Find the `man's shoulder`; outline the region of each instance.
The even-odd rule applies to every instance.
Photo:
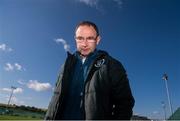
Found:
[[[67,56],[65,62],[65,64],[68,60],[69,61],[75,60],[76,56],[76,55],[75,51],[74,53],[72,53],[68,51],[67,52]]]
[[[98,50],[98,54],[105,57],[107,59],[109,60],[107,61],[111,61],[116,63],[120,62],[120,61],[111,56],[109,53],[103,50]]]
[[[104,57],[108,63],[109,66],[114,67],[119,67],[124,68],[120,60],[117,59],[111,56],[108,52],[101,50],[99,50],[99,53],[102,53],[100,54],[105,56]]]

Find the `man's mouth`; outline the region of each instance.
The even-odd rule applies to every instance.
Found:
[[[86,49],[82,49],[82,51],[88,51],[89,49],[87,47]]]

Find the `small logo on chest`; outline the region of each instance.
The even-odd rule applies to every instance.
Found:
[[[100,59],[102,60],[98,60],[95,64],[94,66],[98,68],[99,67],[100,67],[105,63],[105,59]]]

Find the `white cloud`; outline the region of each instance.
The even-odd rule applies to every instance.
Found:
[[[21,88],[16,88],[16,90],[15,88],[13,92],[16,94],[22,93],[23,91],[23,89]],[[12,90],[11,88],[3,88],[2,91],[10,93]]]
[[[98,5],[98,0],[78,0],[78,1],[87,5],[91,7],[97,7]]]
[[[14,91],[15,95],[17,93],[22,93],[23,91],[23,89],[21,88],[16,88]]]
[[[104,6],[102,1],[104,0],[76,0],[76,1],[84,4],[90,7],[95,8],[99,11],[103,13],[105,12],[104,8],[102,7]],[[114,1],[115,5],[116,3],[118,7],[121,8],[123,3],[122,0],[112,0],[113,3]]]
[[[28,84],[27,82],[27,87],[36,91],[43,91],[47,90],[51,88],[51,85],[48,83],[41,83],[36,80],[29,80]]]
[[[7,92],[11,92],[11,89],[9,88],[3,88],[2,91]]]
[[[3,43],[4,44],[0,44],[0,50],[10,52],[12,51],[12,48],[8,47],[7,45]]]
[[[113,0],[116,4],[117,2],[117,5],[121,8],[123,3],[122,0]]]
[[[14,66],[15,66],[17,70],[22,70],[22,66],[17,63],[15,63]]]
[[[92,8],[94,8],[102,13],[104,13],[104,9],[103,8],[100,4],[100,2],[99,4],[100,0],[75,0],[78,2],[86,5],[87,6],[88,6]]]
[[[47,83],[41,83],[36,80],[29,80],[29,82],[26,82],[22,80],[18,80],[17,82],[22,85],[24,85],[31,89],[35,90],[36,91],[44,91],[50,89],[52,87],[51,84]]]
[[[70,45],[68,45],[66,41],[64,39],[60,38],[56,39],[55,40],[56,43],[60,43],[63,44],[65,52],[66,51],[70,51]]]
[[[26,83],[21,80],[18,80],[17,82],[22,85],[26,85]]]
[[[3,68],[7,71],[13,71],[15,69],[19,71],[25,70],[24,71],[26,70],[19,64],[17,63],[12,64],[10,63],[6,63],[5,67]]]
[[[6,66],[3,68],[7,71],[13,71],[14,69],[13,65],[9,63],[6,63]]]

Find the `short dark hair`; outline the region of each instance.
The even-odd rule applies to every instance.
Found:
[[[98,28],[95,23],[88,21],[82,21],[78,24],[77,25],[75,31],[76,32],[80,25],[81,26],[86,25],[91,26],[95,29],[97,36],[99,36],[99,32]]]

